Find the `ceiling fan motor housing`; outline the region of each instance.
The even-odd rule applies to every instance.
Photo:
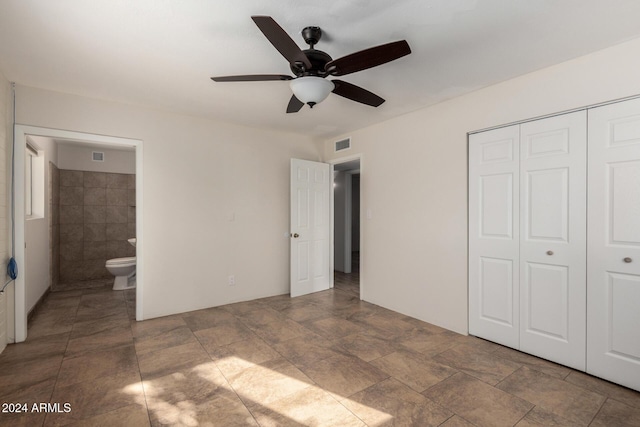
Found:
[[[325,70],[325,65],[332,60],[331,56],[322,51],[314,49],[307,49],[302,51],[310,62],[312,66],[311,69],[307,69],[300,63],[291,64],[290,68],[297,77],[308,76],[314,76],[325,77],[329,74]]]

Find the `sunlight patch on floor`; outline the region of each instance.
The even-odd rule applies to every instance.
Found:
[[[128,394],[136,396],[136,400],[146,399],[146,405],[156,419],[162,423],[190,426],[204,426],[217,424],[229,417],[229,425],[235,425],[231,420],[252,424],[256,419],[261,426],[275,426],[293,423],[308,426],[364,426],[363,422],[328,392],[315,384],[299,370],[286,361],[271,363],[267,367],[233,356],[218,360],[224,366],[243,367],[226,378],[214,362],[204,363],[187,370],[182,370],[149,380],[143,381],[144,395],[140,391],[140,385],[127,386],[123,391]],[[390,421],[394,417],[374,408],[366,407],[367,418],[376,420],[380,424]]]

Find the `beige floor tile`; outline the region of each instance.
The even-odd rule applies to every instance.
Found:
[[[459,344],[464,340],[464,336],[450,331],[436,334],[417,330],[416,330],[404,335],[398,342],[399,345],[407,349],[421,353],[429,357],[432,357]]]
[[[566,377],[572,372],[572,369],[525,353],[506,347],[500,346],[494,353],[495,356],[510,360],[519,364],[557,378],[562,379]]]
[[[591,392],[540,372],[523,367],[496,386],[502,390],[526,400],[572,422],[587,424],[592,420],[602,405],[606,398],[602,395]]]
[[[349,335],[337,340],[337,343],[347,351],[367,362],[387,355],[396,351],[398,346],[390,342],[373,334],[366,332],[361,332],[355,334]]]
[[[43,337],[34,338],[29,336],[25,342],[9,345],[5,349],[0,356],[0,372],[4,371],[6,367],[18,362],[23,362],[29,360],[59,355],[62,356],[67,348],[70,333],[63,333],[61,334],[51,335]]]
[[[209,399],[202,402],[184,401],[179,404],[172,404],[168,402],[155,402],[149,406],[149,414],[152,426],[195,426],[218,427],[236,427],[259,426],[252,415],[235,393],[229,392],[215,394]]]
[[[271,297],[263,298],[257,301],[262,305],[269,307],[278,311],[282,311],[287,308],[291,307],[295,305],[306,305],[306,303],[299,298],[291,298],[290,294],[287,293]]]
[[[64,425],[77,421],[89,418],[134,404],[145,405],[144,395],[138,371],[120,372],[115,375],[96,379],[63,387],[56,387],[51,399],[51,403],[69,403],[71,411],[67,413],[47,413],[45,425],[50,426]]]
[[[312,331],[328,339],[336,339],[357,333],[364,332],[363,328],[348,320],[334,317],[324,318],[324,319],[305,322],[304,325]]]
[[[123,371],[137,371],[138,367],[138,363],[135,351],[132,345],[119,346],[108,351],[100,351],[89,353],[84,353],[77,357],[67,358],[63,359],[57,381],[57,387],[63,387],[77,383],[107,376],[111,376]]]
[[[329,307],[320,304],[321,308],[328,311],[333,317],[345,319],[354,322],[376,314],[379,314],[385,310],[378,306],[354,298],[349,302],[337,306]]]
[[[265,304],[260,300],[253,300],[249,301],[241,302],[238,303],[230,304],[220,307],[224,310],[237,316],[245,313],[249,313],[255,310],[261,309],[265,307]]]
[[[359,415],[371,425],[440,425],[448,427],[477,425],[560,426],[585,425],[639,425],[640,393],[472,336],[464,336],[360,300],[354,282],[343,287],[291,299],[289,294],[139,322],[135,321],[135,291],[115,292],[108,288],[85,289],[49,294],[29,324],[29,337],[25,343],[9,345],[0,356],[0,401],[72,403],[72,414],[38,413],[16,415],[0,414],[0,426],[73,425],[153,425],[226,426],[261,425],[328,426],[365,425]],[[493,383],[506,374],[511,364],[523,365],[495,387],[455,369],[463,370]],[[325,338],[306,327],[315,324]],[[355,326],[359,332],[345,335]],[[143,370],[144,386],[139,371]]]
[[[317,320],[331,316],[331,311],[311,303],[299,303],[279,310],[283,315],[297,322],[307,322],[313,320]]]
[[[0,395],[0,404],[9,403],[17,403],[26,404],[27,412],[4,412],[0,413],[0,426],[24,426],[29,427],[42,425],[45,417],[45,413],[35,412],[31,412],[32,405],[50,401],[56,381],[55,376],[17,389],[13,394],[5,395],[5,389],[0,387]]]
[[[390,378],[357,393],[341,402],[369,426],[405,426],[414,425],[423,427],[439,425],[454,414],[393,378]]]
[[[425,332],[432,334],[437,334],[445,332],[448,332],[448,330],[430,323],[422,321],[418,319],[409,317],[408,316],[403,320],[415,327],[417,331]]]
[[[430,388],[422,393],[427,397],[474,424],[481,426],[512,426],[525,416],[534,405],[524,400],[495,388],[475,378],[463,373],[458,373],[453,376]]]
[[[68,425],[71,427],[106,427],[115,426],[146,427],[150,426],[149,416],[146,405],[133,404],[112,411],[74,422]]]
[[[236,314],[236,317],[244,324],[252,330],[258,330],[269,326],[273,324],[277,324],[288,319],[279,312],[267,306],[262,305],[257,307],[252,311]]]
[[[258,327],[250,326],[251,330],[262,339],[269,344],[274,344],[296,338],[303,337],[312,336],[314,333],[300,324],[289,319],[284,320],[280,320]]]
[[[640,408],[640,392],[635,391],[584,373],[576,371],[572,371],[565,379],[566,381],[583,388],[611,398],[625,404],[635,408]]]
[[[27,427],[42,426],[45,420],[46,413],[42,412],[28,412],[24,413],[12,413],[2,414],[0,417],[0,427]]]
[[[446,365],[438,363],[423,355],[418,353],[401,350],[370,362],[374,366],[412,388],[417,392],[421,392],[431,386],[455,374],[456,370]]]
[[[71,307],[69,308],[55,309],[47,312],[41,310],[32,318],[31,326],[28,330],[28,334],[31,339],[44,336],[60,334],[69,332],[72,330],[76,316],[76,307]]]
[[[245,369],[261,364],[274,359],[280,358],[282,356],[258,337],[255,337],[250,339],[211,349],[210,355],[227,379],[231,379]]]
[[[386,339],[394,340],[398,340],[415,330],[415,327],[410,323],[404,321],[402,315],[394,314],[396,315],[388,315],[375,313],[375,314],[358,319],[357,324],[367,331],[372,332]]]
[[[273,402],[294,394],[310,386],[314,383],[301,371],[289,362],[282,358],[279,358],[257,365],[245,369],[228,381],[240,398],[248,405],[257,404],[268,405]]]
[[[137,354],[141,355],[163,349],[198,342],[193,332],[187,326],[180,326],[157,335],[140,337],[134,339],[135,347]]]
[[[278,400],[268,403],[260,402],[250,403],[248,406],[261,427],[284,427],[289,426],[293,427],[306,426],[331,427],[353,427],[366,426],[361,420],[337,401],[330,394],[315,386],[311,386]]]
[[[197,341],[186,344],[167,348],[143,354],[138,356],[138,361],[142,377],[146,380],[167,375],[185,368],[210,362],[211,358],[208,354]]]
[[[71,339],[79,338],[85,336],[91,335],[111,329],[118,328],[130,328],[130,321],[128,315],[121,312],[116,314],[95,320],[91,320],[75,323],[71,332]]]
[[[631,407],[609,398],[604,404],[590,425],[590,427],[608,427],[612,426],[621,427],[631,426],[636,427],[640,427],[640,409]]]
[[[80,307],[77,312],[76,319],[77,322],[91,321],[118,315],[128,315],[127,307],[125,303],[121,302],[116,305],[97,309],[91,308],[86,308]]]
[[[303,372],[325,390],[332,393],[339,401],[387,378],[388,375],[372,365],[354,356],[337,355],[302,368]]]
[[[487,353],[493,353],[500,349],[504,347],[500,345],[487,340],[468,335],[459,337],[459,342],[455,347],[469,351],[481,351]]]
[[[181,315],[174,315],[170,316],[167,316],[131,323],[131,327],[134,338],[150,337],[155,336],[182,326],[186,326],[186,323]]]
[[[536,406],[520,421],[516,425],[516,427],[540,427],[544,426],[549,427],[576,427],[583,426],[584,424],[571,421],[568,420],[542,408]]]
[[[206,329],[217,326],[226,322],[234,320],[234,316],[222,308],[217,307],[185,313],[181,315],[187,326],[194,332],[199,330]]]
[[[211,328],[198,330],[194,334],[207,351],[213,350],[217,347],[226,345],[245,340],[254,337],[254,333],[239,321],[234,319],[234,320],[228,322]]]
[[[346,352],[331,341],[316,335],[310,335],[300,338],[296,338],[275,344],[271,347],[293,364],[299,367],[312,364],[324,359]]]
[[[117,327],[85,336],[69,340],[66,352],[64,357],[74,357],[85,353],[103,350],[108,350],[118,346],[129,345],[133,343],[133,339],[130,327]]]
[[[458,415],[454,415],[446,421],[440,425],[442,426],[440,427],[475,427],[475,425],[469,422],[463,418]]]
[[[226,390],[231,392],[231,387],[214,362],[212,361],[191,366],[151,379],[143,381],[146,401],[149,407],[157,407],[164,402],[179,406],[187,402],[201,403],[209,399],[218,392]]]
[[[116,292],[110,291],[88,294],[84,294],[81,298],[77,313],[77,321],[87,321],[110,316],[119,313],[126,312],[126,304],[121,292]]]
[[[12,363],[10,368],[6,367],[0,371],[0,396],[12,395],[25,389],[34,386],[38,388],[42,383],[57,377],[63,358],[61,354],[56,356],[51,356],[35,359],[29,359]]]
[[[433,357],[434,361],[451,367],[481,380],[491,385],[495,385],[514,372],[522,366],[507,359],[503,359],[493,354],[480,351],[476,351],[471,347],[464,345],[460,345],[445,351]]]

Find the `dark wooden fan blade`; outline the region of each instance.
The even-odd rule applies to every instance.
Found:
[[[335,86],[333,93],[351,100],[375,107],[377,107],[386,101],[377,95],[353,84],[339,80],[332,80]]]
[[[298,99],[295,95],[292,95],[286,110],[287,113],[295,113],[299,111],[304,105],[304,103]]]
[[[252,19],[258,27],[275,48],[285,57],[290,64],[301,63],[308,69],[313,68],[309,60],[304,53],[285,31],[269,16],[252,16]]]
[[[341,76],[374,67],[397,59],[411,53],[410,47],[405,40],[402,40],[366,49],[337,59],[326,63],[325,70],[330,74],[336,76]]]
[[[294,78],[287,75],[237,75],[235,76],[227,76],[211,77],[212,80],[218,82],[239,82],[262,81],[290,80]]]

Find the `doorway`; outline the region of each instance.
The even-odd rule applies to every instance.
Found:
[[[29,265],[25,247],[27,235],[25,204],[27,192],[25,180],[27,137],[43,137],[52,140],[63,140],[94,148],[106,146],[123,148],[127,147],[135,151],[135,215],[137,270],[136,280],[137,284],[135,292],[136,298],[136,319],[142,320],[143,316],[142,308],[143,282],[143,263],[142,250],[144,240],[142,236],[142,141],[138,140],[37,127],[16,125],[15,132],[14,163],[15,183],[15,202],[14,206],[15,226],[15,259],[24,274],[19,274],[15,282],[14,314],[15,322],[15,342],[25,341],[27,334],[27,316],[33,297],[33,289],[29,289],[26,277],[34,265]]]
[[[361,159],[357,158],[334,164],[333,170],[334,194],[334,288],[341,290],[362,299],[360,281],[360,185]]]

